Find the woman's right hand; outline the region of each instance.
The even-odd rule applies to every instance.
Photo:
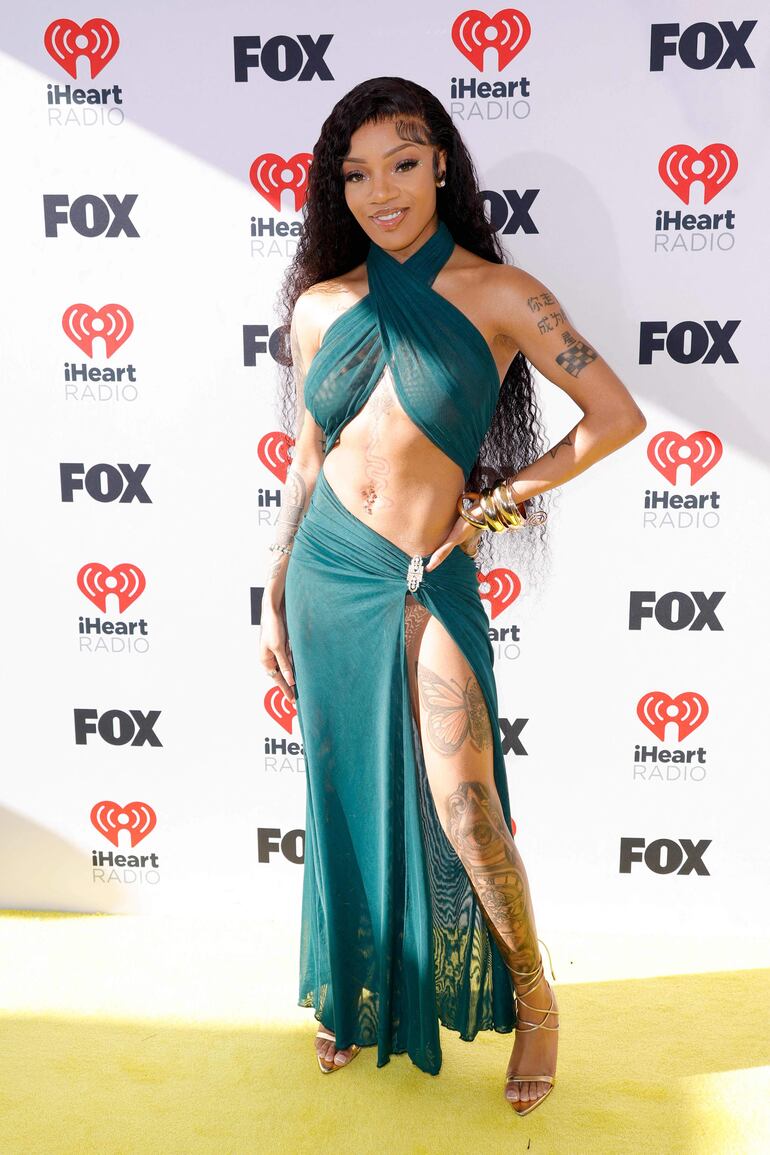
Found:
[[[291,650],[283,613],[263,602],[259,646],[259,660],[271,681],[280,686],[286,696],[294,701],[296,697],[295,690],[295,679],[291,659]],[[278,672],[273,677],[271,673],[277,668]]]

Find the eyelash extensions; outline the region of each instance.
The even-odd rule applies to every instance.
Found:
[[[414,159],[404,159],[396,165],[397,171],[401,165],[406,164],[414,167],[422,163],[421,161]],[[353,176],[362,175],[359,170],[355,170],[345,175],[345,180],[346,182],[350,181]]]

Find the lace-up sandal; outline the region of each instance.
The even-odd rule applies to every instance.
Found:
[[[550,1007],[546,1010],[527,1003],[520,993],[516,992],[516,1003],[535,1013],[543,1016],[542,1021],[535,1023],[520,1018],[517,1011],[517,1020],[516,1031],[531,1031],[539,1029],[558,1031],[559,1025],[550,1025],[545,1021],[550,1016],[559,1013],[554,1008],[554,997],[550,983],[544,977],[542,954],[537,967],[532,972],[519,972],[512,970],[512,974],[522,978],[525,985],[524,995],[531,993],[538,985],[542,977],[550,993]],[[533,1075],[511,1075],[506,1077],[505,1090],[511,1084],[545,1083],[550,1084],[545,1093],[533,1101],[524,1105],[519,1101],[507,1100],[518,1115],[524,1116],[530,1113],[546,1099],[555,1085],[555,1075],[537,1074]],[[546,944],[542,940],[538,939],[545,946],[548,956],[552,977],[555,981],[550,953]]]
[[[350,1056],[345,1063],[339,1064],[334,1063],[330,1066],[325,1065],[317,1051],[317,1057],[320,1070],[324,1073],[330,1073],[348,1066],[359,1052],[361,1047],[353,1043],[350,1048],[343,1048],[340,1050],[351,1050]],[[319,1028],[315,1037],[332,1042],[336,1042],[336,1038],[334,1034]]]

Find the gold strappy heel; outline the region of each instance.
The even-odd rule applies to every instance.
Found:
[[[544,1010],[530,1005],[516,992],[516,1003],[543,1016],[543,1020],[538,1023],[532,1023],[517,1016],[516,1031],[543,1029],[558,1031],[559,1025],[548,1025],[545,1020],[549,1015],[558,1014],[554,1007],[554,998],[551,985],[544,977],[542,954],[538,966],[532,972],[518,972],[511,968],[512,974],[522,977],[527,986],[523,993],[527,994],[536,988],[542,977],[546,983],[551,993],[550,1009]],[[539,1106],[551,1092],[555,1084],[555,1076],[542,1075],[512,1075],[506,1077],[505,1090],[510,1084],[519,1083],[543,1082],[550,1084],[546,1092],[522,1109],[519,1108],[520,1101],[507,1100],[518,1116],[525,1116]],[[555,982],[549,949],[543,940],[538,939],[547,950],[552,977]]]
[[[324,1073],[330,1073],[343,1068],[349,1065],[361,1049],[359,1045],[352,1044],[350,1048],[340,1048],[340,1050],[351,1050],[350,1058],[343,1064],[333,1064],[330,1066],[325,1066],[322,1061],[320,1054],[317,1053],[317,1058],[320,1070]],[[324,1030],[318,1030],[315,1037],[324,1039],[332,1042],[336,1042],[336,1036]]]

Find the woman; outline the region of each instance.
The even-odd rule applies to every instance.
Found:
[[[283,289],[296,399],[296,436],[263,603],[259,661],[296,707],[305,750],[308,794],[298,1004],[316,1009],[318,1064],[325,1073],[344,1067],[364,1045],[376,1045],[378,1067],[405,1050],[418,1067],[436,1075],[441,1065],[438,1021],[470,1041],[481,1030],[517,1031],[505,1078],[505,1097],[522,1116],[540,1104],[555,1084],[558,1004],[543,970],[527,877],[513,837],[487,620],[479,595],[477,569],[492,549],[533,538],[521,515],[542,522],[541,496],[640,434],[647,423],[623,384],[567,318],[545,284],[508,264],[485,217],[473,163],[445,109],[426,89],[404,79],[383,77],[362,83],[340,100],[322,127],[310,168],[303,234]],[[576,401],[586,415],[555,448],[543,454],[528,360]]]

